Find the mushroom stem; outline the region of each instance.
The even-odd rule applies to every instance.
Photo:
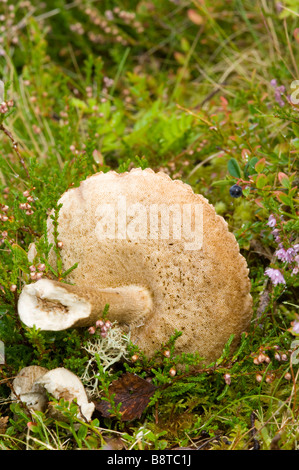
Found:
[[[27,326],[32,327],[34,325],[42,330],[61,330],[72,327],[92,326],[96,320],[100,318],[106,305],[109,304],[109,320],[124,323],[132,321],[132,318],[141,320],[152,310],[152,300],[148,290],[142,287],[133,285],[116,288],[105,288],[101,289],[88,286],[76,286],[46,279],[42,279],[34,283],[26,285],[23,289],[18,301],[18,310],[20,318]]]

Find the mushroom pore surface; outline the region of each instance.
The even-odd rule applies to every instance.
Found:
[[[121,175],[114,172],[98,173],[81,182],[79,186],[64,193],[59,201],[62,205],[59,214],[58,224],[59,239],[62,243],[61,253],[63,269],[67,270],[78,262],[78,266],[65,279],[82,290],[95,290],[126,288],[137,286],[143,289],[151,299],[150,308],[130,311],[128,301],[120,299],[123,314],[114,315],[113,307],[109,309],[108,319],[116,320],[130,331],[131,340],[137,343],[149,357],[178,330],[183,334],[176,342],[176,352],[198,353],[208,361],[216,360],[230,336],[235,334],[235,345],[243,332],[248,328],[252,313],[252,302],[246,260],[241,256],[235,236],[228,231],[227,222],[215,213],[215,209],[203,196],[194,193],[191,187],[164,174],[148,170],[135,169]],[[54,242],[52,218],[48,218],[48,235],[50,244]],[[51,264],[55,266],[56,256],[53,250],[50,257]]]

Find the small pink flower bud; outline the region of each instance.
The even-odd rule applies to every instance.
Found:
[[[291,381],[291,375],[288,371],[284,376],[285,379],[289,381],[290,379]]]
[[[105,327],[108,329],[110,329],[112,325],[111,321],[107,320],[105,323]]]
[[[261,355],[260,353],[258,357],[259,363],[260,363],[264,362],[266,357],[262,352]]]
[[[35,272],[31,272],[30,274],[30,278],[33,280],[36,280],[36,273]]]
[[[95,327],[91,326],[92,327],[88,328],[88,332],[91,334],[94,334],[96,330]]]
[[[23,196],[26,197],[30,196],[30,192],[27,190],[23,192]]]
[[[165,350],[163,353],[164,356],[168,358],[170,357],[170,351],[169,350]]]
[[[258,381],[260,383],[262,380],[262,375],[258,374],[256,376],[257,383]]]
[[[229,385],[231,384],[231,378],[230,374],[226,373],[225,375],[224,373],[224,379],[226,384]]]
[[[281,355],[281,360],[283,361],[287,361],[288,359],[287,355],[284,353]]]
[[[266,382],[269,383],[270,383],[274,380],[274,376],[271,374],[267,374],[266,378]]]
[[[176,369],[175,368],[171,368],[169,371],[170,376],[174,377],[176,374]]]
[[[28,429],[30,429],[36,425],[37,424],[31,421],[30,421],[26,423],[28,424],[27,425]]]
[[[103,320],[97,320],[96,323],[96,327],[98,328],[100,328],[105,325],[104,324]]]
[[[138,360],[139,356],[136,354],[134,354],[131,358],[132,361],[135,362]]]
[[[29,270],[32,272],[35,272],[36,271],[36,267],[34,265],[30,265],[32,266],[29,266]]]
[[[45,270],[46,266],[44,263],[42,263],[37,266],[38,271],[42,272],[43,271]]]
[[[61,241],[60,240],[57,244],[58,248],[62,248],[63,246],[63,242]]]
[[[17,290],[17,286],[13,284],[13,285],[10,286],[10,290],[11,292],[15,292]]]
[[[43,277],[43,273],[42,272],[38,272],[37,274],[36,272],[36,279],[38,280],[42,278]]]
[[[281,359],[281,357],[279,353],[277,351],[274,356],[277,361],[280,361]]]

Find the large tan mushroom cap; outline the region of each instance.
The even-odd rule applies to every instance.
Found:
[[[64,271],[78,262],[78,267],[68,276],[67,281],[83,289],[101,289],[134,286],[145,289],[151,298],[151,309],[113,318],[113,308],[110,317],[129,327],[132,341],[137,343],[145,353],[149,356],[177,330],[183,333],[176,343],[176,352],[197,352],[208,361],[214,360],[221,355],[224,346],[233,333],[238,341],[241,333],[247,329],[252,315],[252,303],[247,265],[240,253],[236,238],[229,231],[225,220],[216,214],[214,209],[203,196],[194,193],[190,186],[179,181],[174,181],[162,172],[156,173],[151,170],[136,169],[120,175],[112,171],[93,175],[74,188],[63,194],[59,202],[63,204],[59,216],[59,238],[63,244],[61,251]],[[158,232],[155,231],[155,209],[161,209],[164,215],[159,222]],[[175,213],[175,218],[170,217],[170,235],[167,235],[167,209]],[[53,242],[52,218],[48,218],[49,241]],[[55,256],[53,252],[51,261],[55,266]]]

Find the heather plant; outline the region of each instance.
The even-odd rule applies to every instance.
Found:
[[[292,83],[298,78],[298,5],[292,1],[225,2],[221,0],[193,2],[160,1],[96,2],[87,0],[69,3],[62,0],[7,2],[0,2],[0,345],[4,345],[4,362],[0,353],[0,449],[76,449],[121,448],[143,450],[186,448],[233,450],[258,449],[298,450],[298,377],[299,351],[298,272],[299,268],[298,163],[299,114]],[[93,327],[57,332],[42,331],[22,325],[17,312],[17,302],[24,284],[48,277],[63,281],[69,272],[64,272],[61,265],[58,217],[60,208],[57,202],[62,193],[98,171],[126,171],[134,167],[149,168],[162,171],[191,185],[194,191],[204,195],[225,219],[236,238],[250,271],[254,312],[250,328],[243,336],[237,350],[231,351],[231,338],[219,359],[208,365],[198,355],[176,354],[175,345],[182,332],[176,331],[151,359],[113,324],[109,324],[109,308]],[[77,374],[96,399],[102,398],[110,409],[110,414],[96,410],[93,422],[78,419],[76,403],[51,399],[64,418],[57,421],[46,412],[32,412],[24,403],[11,401],[11,381],[21,368],[37,364],[47,368],[65,367]],[[139,398],[142,414],[129,421],[124,420],[117,393],[124,377],[137,377],[147,398],[145,406],[140,397],[131,396],[133,406]],[[54,246],[48,243],[46,221],[50,213],[54,224]],[[58,261],[55,267],[48,261],[51,248]],[[115,393],[110,394],[111,384],[115,384]]]

